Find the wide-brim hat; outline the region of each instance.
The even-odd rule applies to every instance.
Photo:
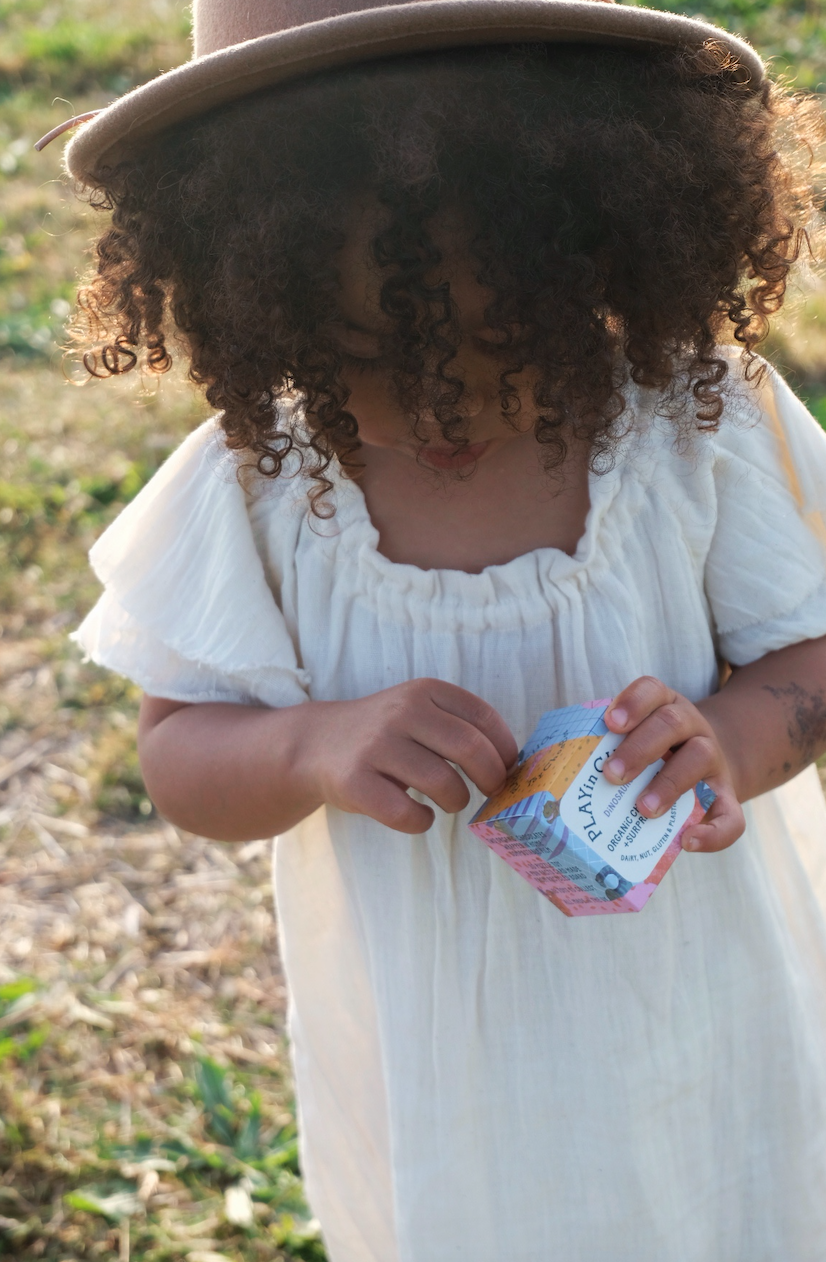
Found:
[[[379,58],[454,47],[534,42],[567,42],[608,44],[634,49],[673,47],[698,48],[710,41],[722,47],[736,63],[744,81],[757,88],[766,74],[760,57],[746,41],[708,23],[667,12],[603,0],[398,0],[390,5],[374,0],[194,0],[193,58],[126,94],[107,107],[55,129],[41,144],[74,122],[82,123],[66,149],[65,162],[69,174],[84,184],[96,184],[96,171],[128,155],[135,144],[177,123],[256,91],[322,71]]]

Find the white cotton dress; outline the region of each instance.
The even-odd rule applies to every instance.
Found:
[[[308,1195],[333,1262],[822,1262],[826,1257],[826,808],[812,767],[790,783],[746,805],[747,831],[734,847],[716,856],[683,854],[642,913],[569,920],[476,838],[466,826],[481,797],[458,816],[441,813],[426,835],[403,836],[360,816],[322,809],[276,843],[275,876]],[[359,697],[418,676],[438,677],[480,694],[502,714],[521,743],[543,710],[611,694],[648,672],[698,701],[716,688],[719,658],[743,665],[789,643],[826,634],[826,562],[821,514],[826,504],[826,437],[778,377],[756,392],[741,381],[732,386],[721,430],[678,447],[650,392],[629,392],[634,429],[622,442],[613,471],[592,478],[588,526],[574,556],[544,548],[476,574],[421,569],[384,558],[358,487],[338,480],[333,521],[310,519],[301,477],[243,483],[213,421],[194,432],[95,546],[92,559],[106,591],[77,634],[88,654],[157,695],[192,702],[219,700],[276,706]]]

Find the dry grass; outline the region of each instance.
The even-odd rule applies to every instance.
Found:
[[[0,2],[0,170],[4,179],[0,232],[0,678],[0,1255],[70,1262],[85,1258],[184,1259],[323,1258],[318,1236],[301,1198],[284,1033],[284,991],[275,943],[267,844],[230,848],[179,834],[154,816],[145,794],[134,750],[137,689],[83,662],[65,637],[98,594],[85,557],[95,537],[205,412],[199,400],[174,376],[159,383],[93,382],[79,390],[64,379],[58,345],[94,222],[59,180],[60,145],[35,156],[31,142],[68,113],[103,103],[128,85],[123,75],[144,77],[185,57],[183,5],[160,0],[111,6],[92,0],[51,8],[40,0]]]
[[[300,1195],[283,1024],[284,1000],[272,914],[268,842],[232,848],[185,835],[155,817],[143,788],[134,748],[137,689],[82,661],[65,634],[97,594],[84,557],[90,542],[202,413],[199,402],[173,378],[144,397],[127,382],[71,387],[52,364],[13,363],[0,385],[0,449],[5,454],[0,496],[3,631],[0,653],[0,1254],[65,1260],[112,1256],[154,1259],[324,1257]],[[222,1080],[212,1062],[233,1072]]]
[[[134,694],[129,688],[107,696],[107,681],[95,669],[73,662],[89,701],[78,724],[76,708],[60,706],[62,659],[49,638],[0,640],[1,697],[9,710],[26,715],[0,742],[0,1238],[14,1257],[83,1258],[129,1256],[151,1259],[197,1258],[210,1252],[227,1258],[323,1257],[300,1196],[283,1028],[284,997],[272,915],[268,842],[229,847],[182,834],[156,818],[138,824],[148,807],[134,762]],[[209,1061],[235,1068],[232,1085],[218,1073]]]
[[[170,826],[115,832],[52,816],[55,785],[84,793],[83,752],[66,744],[42,755],[33,774],[19,778],[5,810],[13,812],[4,849],[0,950],[6,963],[0,973],[0,1053],[5,1059],[1,1109],[6,1140],[0,1198],[1,1226],[18,1257],[104,1257],[130,1237],[133,1257],[175,1258],[206,1250],[233,1256],[274,1258],[301,1231],[291,1231],[291,1218],[302,1209],[296,1171],[288,1077],[283,1070],[283,985],[277,964],[265,843],[234,852],[201,839],[179,836]],[[230,1099],[227,1135],[216,1130],[193,1070],[203,1056],[243,1071],[235,1076],[244,1089]],[[244,1146],[236,1142],[255,1105],[253,1091],[260,1095],[260,1136]]]

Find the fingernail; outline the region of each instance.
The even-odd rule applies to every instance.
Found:
[[[642,797],[641,804],[646,811],[653,815],[658,812],[660,805],[660,799],[656,793],[650,793]]]
[[[610,710],[610,716],[617,726],[624,727],[628,720],[628,714],[624,709],[620,708]]]
[[[683,838],[682,843],[682,848],[689,851],[695,851],[699,849],[700,843],[696,837],[689,837],[687,838]]]
[[[615,758],[611,758],[605,765],[605,771],[611,777],[620,780],[624,777],[625,771],[625,764],[621,759]]]

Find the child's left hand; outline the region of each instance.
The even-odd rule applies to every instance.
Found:
[[[648,818],[657,818],[670,808],[680,796],[702,779],[715,791],[716,799],[702,821],[687,831],[682,844],[687,850],[714,852],[731,846],[745,831],[745,818],[735,792],[731,769],[714,727],[693,703],[655,678],[646,676],[636,680],[615,697],[604,718],[609,730],[626,736],[604,768],[605,775],[612,783],[623,784],[633,780],[654,762],[671,752],[671,757],[638,798],[635,806]]]

